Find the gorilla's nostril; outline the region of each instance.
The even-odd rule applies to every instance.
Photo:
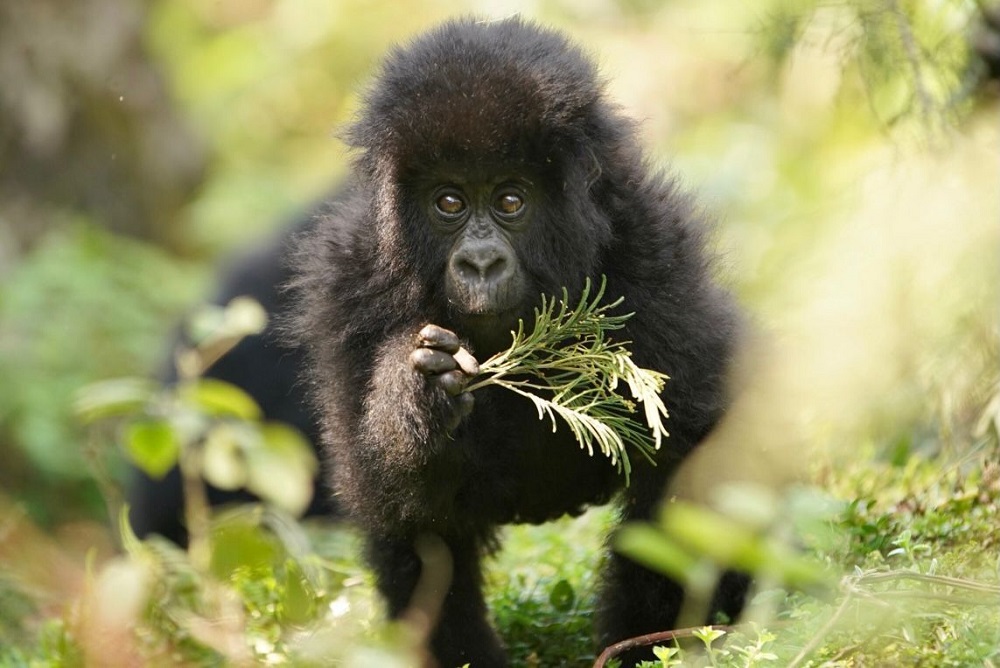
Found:
[[[497,258],[488,264],[485,268],[480,271],[481,276],[486,280],[495,280],[503,275],[507,265],[506,259],[502,258]]]
[[[477,279],[480,273],[478,268],[471,261],[464,259],[458,259],[455,264],[456,269],[459,274],[464,280],[469,281]]]
[[[494,281],[500,279],[507,271],[509,264],[505,257],[492,254],[479,254],[471,253],[455,259],[455,268],[460,276],[467,281]]]

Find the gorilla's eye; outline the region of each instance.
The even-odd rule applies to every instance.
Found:
[[[518,214],[524,206],[524,200],[520,195],[513,193],[506,193],[499,196],[495,204],[496,211],[505,216],[512,216]]]
[[[439,212],[447,216],[456,216],[462,213],[465,209],[465,203],[457,194],[447,193],[439,196],[435,202],[435,206]]]

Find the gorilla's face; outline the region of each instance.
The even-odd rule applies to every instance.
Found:
[[[499,174],[488,174],[473,178],[443,177],[421,189],[422,206],[436,242],[446,249],[443,282],[450,309],[455,317],[468,327],[474,338],[498,330],[508,339],[508,330],[516,327],[517,319],[524,316],[525,304],[531,303],[536,291],[531,289],[518,246],[533,223],[538,204],[532,182],[522,177]]]

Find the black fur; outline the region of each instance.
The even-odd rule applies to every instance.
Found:
[[[592,62],[560,35],[514,18],[492,23],[463,20],[450,22],[389,55],[348,137],[357,153],[352,190],[300,243],[293,259],[298,274],[291,286],[298,300],[288,328],[307,351],[310,388],[319,410],[338,501],[367,536],[368,557],[394,617],[408,605],[420,572],[413,541],[425,532],[439,535],[451,549],[455,571],[431,645],[442,667],[471,662],[475,668],[506,665],[505,651],[488,623],[481,590],[480,557],[494,546],[498,526],[513,522],[542,522],[620,496],[623,519],[650,518],[674,469],[718,421],[728,402],[725,381],[739,335],[741,318],[729,295],[712,281],[704,220],[674,181],[648,168],[629,121],[607,100]],[[429,323],[454,331],[480,360],[508,344],[518,316],[530,318],[540,294],[578,293],[585,278],[604,274],[609,297],[625,296],[624,308],[635,312],[623,336],[631,341],[636,363],[671,375],[663,396],[670,412],[669,434],[655,467],[636,458],[630,487],[603,456],[584,453],[565,426],[554,433],[529,402],[506,390],[486,387],[464,402],[412,357],[420,329]],[[534,196],[531,223],[507,235],[526,287],[517,309],[485,320],[450,301],[444,285],[453,239],[433,226],[422,198],[424,180],[477,178],[524,177]],[[599,635],[602,643],[672,627],[682,594],[678,586],[617,555],[610,556],[600,604]],[[738,612],[746,584],[738,582],[717,596],[717,609]]]

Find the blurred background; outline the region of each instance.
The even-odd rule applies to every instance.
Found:
[[[116,376],[154,374],[165,364],[169,335],[183,314],[210,294],[218,262],[271,236],[342,180],[350,159],[337,135],[356,107],[359,93],[387,47],[459,12],[498,17],[518,13],[564,30],[598,59],[613,97],[637,120],[651,163],[678,174],[716,221],[723,278],[738,294],[766,335],[747,372],[756,391],[733,412],[745,420],[717,440],[726,454],[692,470],[693,488],[724,467],[772,481],[808,474],[817,464],[872,451],[890,457],[965,446],[1000,420],[999,396],[998,316],[1000,272],[1000,20],[983,1],[883,2],[636,0],[437,1],[329,0],[4,0],[0,5],[0,509],[10,509],[70,547],[100,545],[109,522],[87,458],[88,438],[70,411],[73,393],[87,382]]]

